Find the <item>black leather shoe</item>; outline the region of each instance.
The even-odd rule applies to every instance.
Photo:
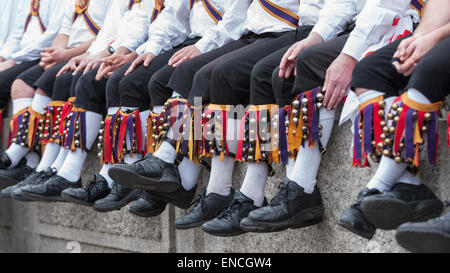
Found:
[[[47,168],[49,169],[39,172],[34,172],[30,174],[27,178],[20,182],[1,191],[1,197],[5,197],[6,198],[11,197],[20,201],[31,201],[31,200],[24,197],[21,192],[21,189],[27,186],[32,185],[37,185],[42,184],[46,181],[52,176],[56,173],[56,169],[55,169]]]
[[[190,212],[184,216],[180,218],[175,220],[175,228],[180,229],[187,229],[201,226],[204,223],[213,219],[219,215],[222,211],[228,207],[233,199],[234,193],[234,189],[231,187],[230,192],[227,196],[220,195],[215,193],[211,193],[206,196],[206,188],[202,186],[202,190],[199,196],[192,203],[194,206]]]
[[[132,188],[166,193],[175,191],[181,187],[175,171],[176,165],[165,162],[149,153],[143,159],[131,164],[114,164],[108,171],[109,176],[118,183],[124,186]]]
[[[219,216],[212,220],[207,222],[202,225],[202,230],[210,235],[226,237],[230,236],[234,236],[246,233],[247,232],[240,228],[240,222],[252,211],[259,208],[253,204],[253,200],[249,198],[239,191],[235,189],[233,200],[228,208],[219,215]],[[263,205],[263,206],[267,205],[267,199]]]
[[[18,164],[18,165],[13,168],[9,169],[0,169],[0,190],[6,189],[5,188],[16,184],[25,179],[30,175],[32,174],[34,170],[30,167],[26,165],[27,160],[24,157]],[[3,153],[1,157],[7,157],[6,153]],[[8,166],[11,164],[10,162]]]
[[[438,217],[441,213],[444,207],[443,203],[435,195],[429,188],[422,184],[418,186],[404,183],[398,183],[393,186],[391,190],[372,196],[365,198],[361,203],[361,209],[365,217],[374,225],[378,228],[388,230],[396,229],[400,224],[408,222],[421,222],[433,218]]]
[[[27,187],[22,189],[22,193],[25,197],[36,201],[59,202],[63,202],[65,201],[61,196],[62,191],[69,188],[79,188],[82,186],[80,178],[77,182],[71,182],[64,178],[58,175],[54,175],[41,185],[36,185]]]
[[[128,188],[116,183],[114,183],[110,192],[105,198],[95,201],[93,205],[94,210],[101,212],[107,212],[117,210],[119,210],[131,202],[137,200],[140,196],[141,191],[129,188]]]
[[[251,211],[247,217],[241,221],[240,225],[243,230],[250,232],[275,232],[284,230],[288,228],[295,229],[309,226],[320,223],[323,219],[324,208],[319,188],[315,186],[314,191],[310,194],[305,193],[303,188],[296,183],[286,178],[280,185],[280,190],[270,203],[270,205]]]
[[[359,193],[356,202],[349,207],[344,210],[337,224],[356,234],[367,239],[372,239],[376,231],[376,227],[366,219],[361,210],[360,204],[363,200],[369,196],[379,194],[381,193],[375,189],[365,189]]]
[[[197,185],[190,190],[186,190],[181,186],[173,192],[165,193],[164,192],[146,191],[152,198],[154,198],[165,201],[168,203],[172,204],[177,207],[183,209],[187,209],[190,207],[196,193]],[[174,170],[177,182],[181,185],[181,181],[177,167]]]
[[[111,191],[109,187],[107,182],[103,176],[99,174],[95,174],[93,180],[88,182],[84,187],[78,188],[71,188],[64,190],[61,194],[61,196],[64,200],[82,205],[89,206],[93,206],[94,202],[101,199],[105,198]]]
[[[11,161],[8,155],[4,152],[0,154],[0,170],[2,170],[6,169],[11,165]]]
[[[395,236],[400,246],[412,252],[425,253],[450,253],[450,212],[441,217],[432,219],[425,222],[411,222],[400,225],[397,230]]]
[[[155,217],[161,214],[166,209],[167,203],[167,202],[153,198],[147,193],[145,191],[141,193],[141,195],[139,199],[135,201],[130,205],[129,212],[135,215],[142,217]]]

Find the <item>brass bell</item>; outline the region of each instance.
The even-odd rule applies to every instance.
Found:
[[[293,120],[293,121],[296,125],[298,122],[298,118],[294,117]]]
[[[323,106],[324,105],[320,102],[316,104],[318,109],[321,109]]]
[[[398,107],[397,111],[400,113],[403,111],[403,107]]]
[[[379,149],[383,149],[384,148],[384,144],[381,142],[380,141],[377,145],[377,146]]]
[[[386,106],[386,102],[384,100],[382,101],[381,101],[378,103],[379,107],[384,108]]]
[[[397,116],[394,117],[394,122],[397,123],[398,123],[398,122],[400,118]]]
[[[381,121],[380,124],[380,126],[384,127],[384,125],[385,127],[387,123],[385,121]]]
[[[389,130],[390,129],[386,126],[384,127],[383,128],[383,132],[387,133]]]
[[[308,99],[307,98],[303,98],[302,101],[302,105],[307,105],[308,101]]]
[[[389,157],[391,154],[390,150],[386,149],[384,150],[383,151],[383,155]]]
[[[298,107],[299,103],[300,104],[299,100],[294,100],[293,102],[293,106]]]
[[[395,132],[395,127],[391,126],[389,129],[389,133],[392,134],[396,133]]]
[[[396,156],[395,158],[395,162],[397,163],[401,163],[402,161],[401,157],[400,156]]]
[[[422,126],[421,130],[422,132],[426,132],[428,130],[427,126]]]
[[[102,152],[99,152],[98,155],[99,158],[102,158]]]
[[[305,116],[308,112],[308,109],[305,107],[303,109],[302,107],[302,112]]]
[[[162,126],[158,126],[158,130],[161,131],[163,130],[163,127]]]
[[[397,103],[393,103],[391,107],[393,110],[397,111],[397,110],[399,107]]]
[[[302,116],[304,117],[302,118],[305,123],[308,119],[309,118],[305,115],[306,116]]]
[[[163,126],[164,129],[167,130],[169,129],[169,127],[168,123],[164,123]]]
[[[321,102],[322,101],[324,97],[322,93],[320,92],[319,92],[316,97],[317,99],[317,101]]]
[[[389,120],[392,120],[394,117],[395,116],[391,113],[390,112],[387,116]]]
[[[293,109],[292,112],[292,113],[295,117],[298,113],[298,110],[297,109]]]
[[[380,135],[380,138],[384,140],[385,138],[386,140],[386,135],[384,133]]]
[[[384,141],[386,145],[391,145],[392,143],[391,139],[390,138],[386,138]]]
[[[430,121],[432,117],[430,113],[425,113],[424,118],[426,121]]]
[[[378,113],[379,117],[382,117],[383,118],[385,114],[385,111],[383,110],[379,110]]]

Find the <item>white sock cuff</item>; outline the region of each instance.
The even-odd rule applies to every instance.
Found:
[[[31,108],[35,111],[39,113],[44,113],[44,106],[50,105],[49,104],[52,99],[50,97],[43,95],[37,94],[37,92],[34,96],[31,106]]]
[[[320,121],[328,120],[333,119],[335,118],[336,110],[329,110],[325,108],[321,108],[319,112]]]
[[[164,108],[164,106],[154,106],[153,108],[153,112],[156,114],[160,114]]]
[[[33,98],[20,98],[12,100],[13,108],[13,115],[17,114],[17,113],[23,109],[28,107],[32,104],[33,100]]]
[[[136,107],[123,107],[122,105],[121,110],[125,112],[130,111],[134,111],[140,109]]]
[[[386,94],[383,92],[381,92],[373,90],[368,90],[370,91],[365,92],[362,94],[358,96],[360,103],[364,103],[364,102],[374,98]]]
[[[179,92],[173,91],[172,96],[172,98],[177,97],[181,97],[181,94],[177,93]]]
[[[408,88],[407,94],[408,98],[419,103],[423,103],[426,104],[432,103],[431,102],[427,97],[423,95],[423,93],[416,89],[412,88],[410,88],[409,90]]]
[[[109,116],[116,114],[120,108],[121,107],[109,107],[107,110],[107,115],[111,115]]]

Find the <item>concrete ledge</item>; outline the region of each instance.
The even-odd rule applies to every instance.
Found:
[[[356,169],[351,167],[351,159],[349,155],[350,124],[340,127],[335,127],[333,137],[328,146],[328,152],[324,157],[318,179],[326,209],[324,220],[321,224],[306,228],[271,234],[247,234],[231,238],[222,238],[210,236],[197,229],[182,231],[176,231],[172,223],[176,217],[182,216],[185,212],[171,206],[159,217],[146,219],[129,214],[126,207],[119,211],[104,214],[96,212],[89,208],[67,203],[24,203],[13,200],[0,199],[0,252],[186,252],[339,252],[405,252],[395,242],[394,231],[379,231],[370,242],[344,230],[335,224],[344,208],[353,202],[358,192],[364,187],[375,168]],[[438,167],[423,167],[421,177],[438,195],[443,200],[450,200],[450,190],[448,186],[448,177],[450,177],[450,158],[447,152],[445,133],[446,125],[443,119],[441,122]],[[85,165],[86,170],[83,175],[84,182],[101,168],[96,157],[97,151],[92,151]],[[271,178],[267,185],[267,198],[272,199],[284,174],[284,167],[276,167],[276,176]],[[246,167],[242,164],[236,164],[233,185],[238,189],[244,176]],[[207,184],[209,172],[203,170],[198,184]],[[8,132],[6,127],[7,119],[3,132]]]

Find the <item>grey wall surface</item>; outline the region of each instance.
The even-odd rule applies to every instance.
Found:
[[[68,203],[43,203],[39,202],[25,203],[12,200],[0,199],[0,252],[170,252],[280,252],[284,253],[313,252],[405,252],[395,242],[394,231],[378,231],[371,241],[353,235],[335,224],[344,208],[353,202],[358,192],[363,188],[374,171],[376,166],[362,169],[352,168],[349,154],[350,124],[340,127],[336,126],[326,154],[323,159],[318,180],[318,184],[321,190],[326,209],[324,221],[318,225],[301,229],[271,234],[247,234],[231,238],[222,238],[210,236],[197,229],[185,231],[176,231],[172,223],[176,217],[182,216],[185,212],[171,206],[159,217],[144,219],[128,213],[128,206],[119,211],[107,213],[99,213],[90,208]],[[445,120],[441,122],[438,167],[423,167],[421,174],[424,182],[432,188],[442,200],[450,200],[449,178],[450,174],[450,160],[445,135]],[[284,167],[276,167],[276,176],[269,179],[266,189],[269,200],[276,194],[278,185],[283,179]],[[84,182],[100,169],[95,149],[88,157],[83,175]],[[234,186],[238,188],[245,174],[246,165],[236,165],[234,172]],[[209,174],[205,169],[197,183],[206,185]],[[5,124],[4,135],[8,132]]]

